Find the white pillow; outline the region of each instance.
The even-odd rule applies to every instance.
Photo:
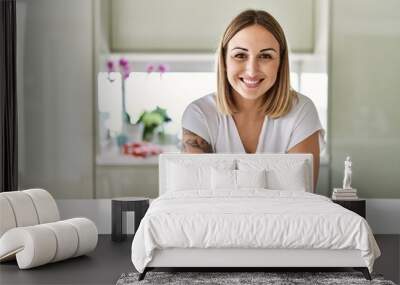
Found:
[[[305,192],[307,188],[306,169],[306,164],[302,163],[294,166],[292,168],[280,169],[273,169],[267,170],[267,189],[280,190],[303,191]]]
[[[243,188],[266,188],[266,170],[240,170],[218,169],[212,168],[211,173],[211,188],[214,190],[220,190],[224,189],[237,190]]]
[[[189,166],[182,164],[173,163],[169,163],[168,168],[167,187],[167,191],[183,191],[193,189],[210,189],[210,167],[202,166]]]
[[[197,189],[198,190],[211,190],[211,168],[220,169],[226,169],[227,171],[234,168],[235,162],[232,160],[211,160],[197,161],[193,159],[180,159],[173,161],[169,161],[166,166],[166,175],[167,173],[166,182],[166,191],[181,191]]]
[[[267,188],[267,181],[266,172],[263,168],[263,170],[236,170],[237,182],[237,188]]]
[[[280,159],[272,159],[268,160],[258,159],[238,159],[237,163],[239,170],[252,170],[250,171],[266,169],[267,188],[273,190],[284,190],[307,191],[312,189],[311,184],[311,179],[307,178],[311,175],[311,170],[306,160]]]
[[[213,190],[224,189],[228,189],[232,190],[236,189],[236,170],[228,169],[217,169],[213,167],[211,170],[211,187]]]

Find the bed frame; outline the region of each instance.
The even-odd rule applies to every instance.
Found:
[[[212,248],[208,249],[186,248],[170,248],[168,249],[156,250],[152,260],[145,269],[139,276],[139,280],[143,280],[147,272],[156,268],[212,268],[229,268],[235,271],[244,271],[256,268],[335,268],[349,267],[362,272],[367,281],[372,279],[359,250],[340,250],[318,249],[278,249],[228,248],[220,249]],[[178,159],[197,159],[201,160],[226,159],[236,159],[241,158],[250,159],[279,159],[306,160],[308,166],[309,187],[307,191],[312,192],[313,179],[312,172],[312,154],[306,154],[217,154],[162,154],[159,158],[159,191],[160,195],[166,191],[165,187],[166,183],[166,166],[168,161]]]

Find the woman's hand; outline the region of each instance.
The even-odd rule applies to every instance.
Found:
[[[182,150],[183,153],[213,153],[211,145],[206,141],[206,140],[192,132],[188,130],[183,128],[182,131],[183,131],[182,142],[183,145]]]
[[[313,154],[313,174],[314,182],[313,193],[314,191],[315,193],[317,184],[319,172],[320,157],[319,140],[319,130],[308,137],[304,140],[293,147],[287,152],[290,153],[309,153]]]

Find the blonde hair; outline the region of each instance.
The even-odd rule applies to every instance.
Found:
[[[220,42],[217,54],[217,106],[219,111],[224,114],[232,115],[237,109],[234,103],[232,93],[232,89],[227,79],[225,57],[226,59],[226,49],[229,42],[236,33],[245,28],[254,25],[260,25],[270,32],[275,37],[279,44],[280,50],[280,62],[276,80],[273,86],[268,90],[263,98],[262,110],[272,118],[277,118],[283,116],[289,112],[292,106],[293,102],[297,97],[295,91],[290,89],[290,78],[288,52],[287,42],[282,28],[273,16],[264,11],[258,10],[245,10],[233,19],[226,29]]]

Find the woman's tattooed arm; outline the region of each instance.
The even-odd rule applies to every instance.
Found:
[[[185,153],[212,153],[213,151],[211,145],[205,140],[201,137],[190,131],[184,128],[183,127],[182,152]]]

